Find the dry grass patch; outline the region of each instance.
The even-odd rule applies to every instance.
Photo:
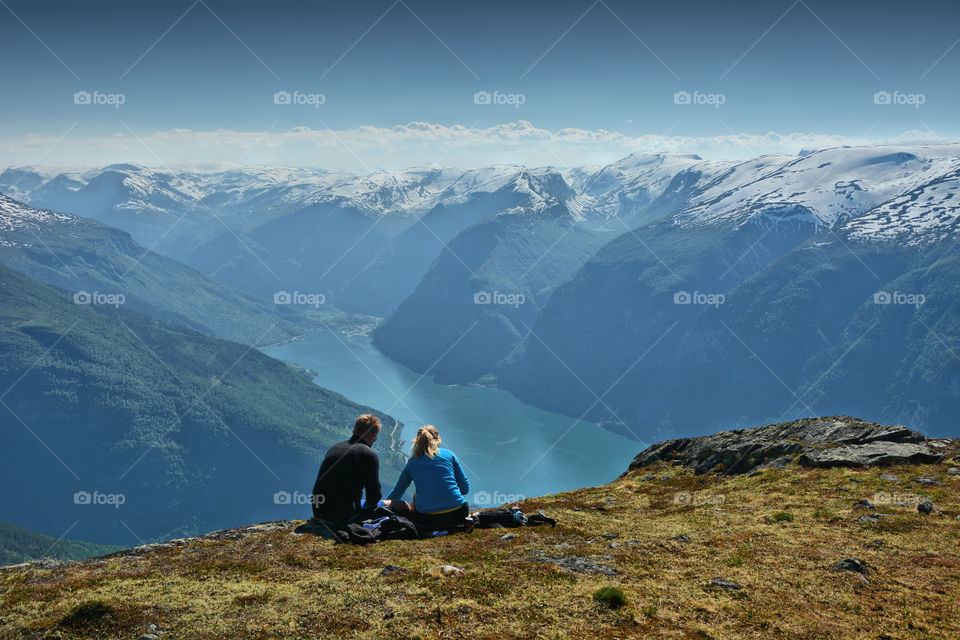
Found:
[[[544,511],[561,522],[557,527],[513,529],[516,539],[502,541],[503,529],[427,540],[389,542],[361,548],[279,530],[235,541],[206,542],[144,554],[71,564],[51,569],[32,568],[0,571],[0,637],[135,638],[153,624],[173,637],[212,639],[333,637],[378,640],[386,638],[542,638],[580,640],[585,638],[770,639],[820,638],[916,640],[960,636],[960,521],[956,521],[958,479],[945,473],[946,465],[859,470],[769,470],[756,477],[696,476],[666,465],[637,471],[610,485],[528,500],[520,506],[526,512]],[[853,503],[881,491],[911,493],[933,500],[938,509],[930,517],[902,507],[854,508]],[[551,557],[595,559],[616,569],[615,576],[576,573],[537,559],[536,551]],[[599,605],[592,595],[605,586],[621,590],[628,602],[616,610]],[[866,574],[832,571],[830,566],[845,557],[859,557],[869,568]],[[93,609],[66,622],[75,606],[101,601],[110,613]],[[738,590],[709,586],[716,576],[743,586]],[[437,569],[448,563],[465,569],[463,573],[446,577]],[[859,517],[876,511],[893,516],[862,524]],[[921,485],[910,481],[917,476],[935,477],[940,485]],[[380,576],[386,564],[401,566],[406,571]],[[878,478],[884,472],[898,475],[899,483]],[[788,512],[794,520],[774,516]]]

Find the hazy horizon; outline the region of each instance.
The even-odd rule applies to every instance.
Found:
[[[125,161],[165,167],[189,161],[293,165],[365,171],[435,164],[465,166],[509,163],[564,167],[603,164],[637,151],[689,151],[710,159],[743,158],[844,144],[866,144],[903,139],[947,140],[960,138],[955,116],[960,89],[954,79],[960,60],[956,32],[960,6],[939,2],[854,4],[741,2],[725,5],[706,2],[648,6],[603,0],[518,6],[496,2],[480,7],[397,0],[351,6],[321,5],[293,0],[272,4],[202,0],[136,6],[112,0],[89,4],[11,0],[0,7],[0,48],[18,62],[5,68],[10,92],[0,108],[0,164],[7,166],[50,162],[108,164]]]

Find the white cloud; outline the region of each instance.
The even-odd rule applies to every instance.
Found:
[[[102,164],[117,162],[136,162],[152,166],[196,163],[281,164],[356,171],[399,168],[428,164],[455,166],[477,166],[498,163],[515,163],[530,166],[552,165],[562,167],[603,164],[638,151],[674,151],[695,152],[707,159],[747,158],[770,153],[797,154],[801,149],[876,143],[880,140],[814,133],[732,133],[713,136],[653,135],[629,136],[616,131],[567,128],[551,131],[522,120],[481,128],[423,122],[412,122],[387,128],[368,126],[340,130],[314,129],[302,126],[283,131],[253,131],[172,129],[134,135],[126,130],[96,135],[71,134],[58,141],[59,135],[32,134],[0,142],[0,164],[7,166],[42,162]],[[895,141],[948,142],[928,132],[912,131],[897,137]]]

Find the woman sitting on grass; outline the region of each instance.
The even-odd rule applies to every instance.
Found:
[[[425,425],[418,430],[412,449],[412,453],[394,488],[385,501],[386,505],[396,513],[410,518],[419,528],[438,529],[464,526],[469,512],[468,503],[464,496],[469,493],[469,483],[455,454],[449,450],[440,447],[441,440],[437,429],[432,425]],[[412,506],[400,499],[412,481],[415,486],[415,494]]]

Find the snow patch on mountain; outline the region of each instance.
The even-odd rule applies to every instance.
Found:
[[[896,241],[909,245],[936,242],[957,236],[960,229],[960,158],[952,162],[952,167],[939,176],[870,210],[867,214],[850,221],[841,227],[842,231],[855,240]]]
[[[0,193],[0,246],[12,247],[35,244],[29,238],[34,237],[37,231],[57,225],[68,225],[78,227],[97,223],[71,215],[47,210],[34,208]],[[24,232],[30,233],[26,242],[15,236]]]
[[[814,151],[802,156],[766,156],[737,165],[719,175],[696,194],[686,208],[674,218],[675,224],[682,226],[722,225],[735,227],[750,223],[771,224],[807,224],[819,229],[830,229],[865,214],[881,204],[918,188],[950,170],[960,155],[960,146],[906,147],[882,145],[852,148],[837,148]]]
[[[601,168],[588,177],[579,176],[577,188],[579,194],[578,209],[607,217],[612,217],[636,211],[649,204],[664,192],[678,173],[704,163],[697,154],[679,153],[637,153]]]
[[[531,168],[509,164],[463,169],[425,165],[400,171],[376,171],[365,175],[281,166],[232,168],[210,171],[191,169],[157,169],[129,163],[76,171],[58,172],[46,167],[14,167],[0,173],[0,190],[27,204],[96,218],[111,214],[110,223],[123,227],[122,214],[140,218],[192,216],[170,233],[192,236],[197,225],[214,224],[217,232],[224,231],[215,218],[239,216],[253,226],[281,215],[315,205],[349,208],[371,217],[391,215],[418,217],[441,205],[455,207],[485,194],[512,193],[534,213],[562,203],[573,218],[603,225],[604,219],[638,225],[668,214],[679,227],[714,226],[738,227],[746,224],[808,226],[819,230],[844,228],[857,239],[955,234],[957,165],[960,160],[960,144],[919,144],[829,148],[803,151],[800,155],[766,155],[747,161],[704,161],[692,153],[637,153],[600,168],[582,167],[559,171],[551,167]]]

